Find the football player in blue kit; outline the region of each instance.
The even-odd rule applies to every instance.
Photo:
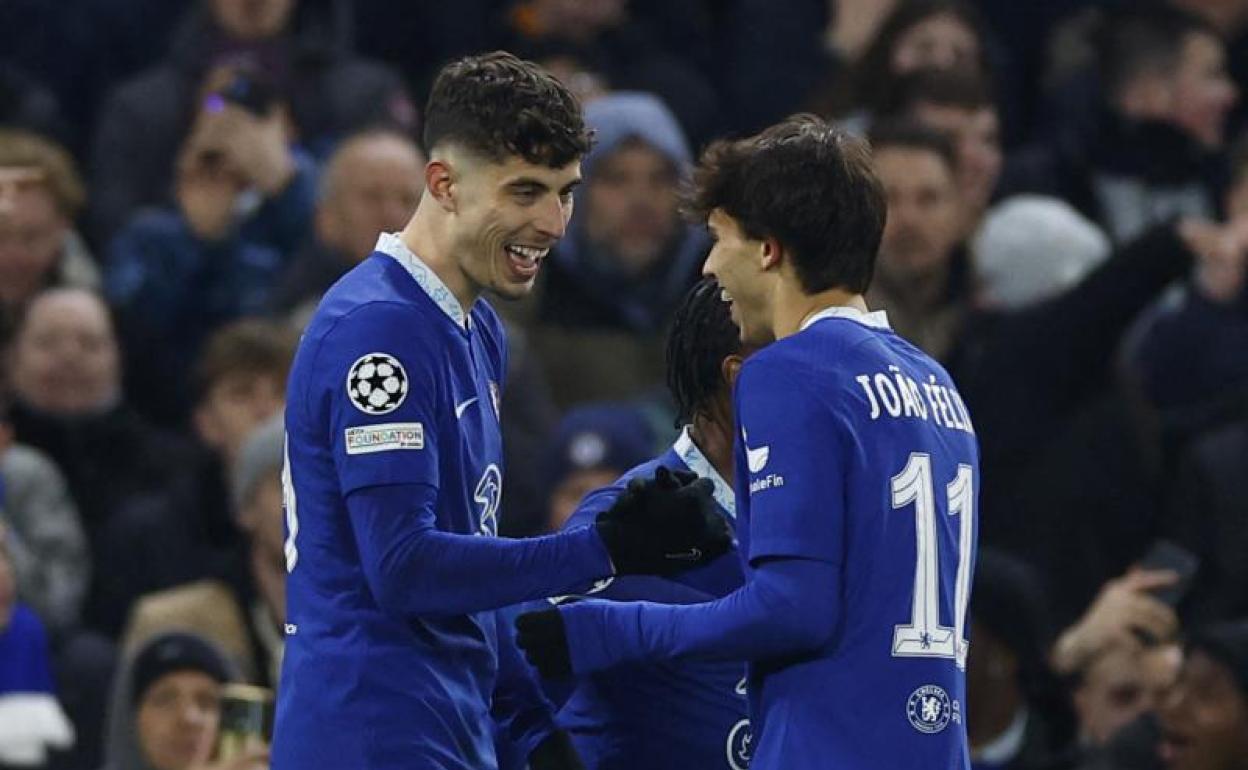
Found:
[[[709,482],[689,483],[663,470],[637,484],[587,526],[543,538],[512,540],[495,537],[504,478],[498,409],[506,372],[506,340],[501,322],[480,293],[518,299],[530,291],[544,256],[566,229],[581,158],[590,142],[575,97],[539,67],[498,52],[455,61],[438,73],[425,114],[426,191],[403,232],[381,235],[374,253],[328,290],[299,345],[288,386],[284,479],[288,621],[272,757],[273,770],[317,768],[471,770],[496,767],[491,719],[516,727],[533,769],[581,767],[565,734],[531,713],[541,694],[499,624],[496,610],[617,574],[671,573],[702,564],[729,549],[731,533],[715,509]]]
[[[704,268],[721,283],[745,342],[764,346],[743,364],[735,390],[737,535],[746,570],[745,586],[720,600],[690,605],[583,601],[518,617],[518,642],[543,675],[592,672],[643,659],[747,660],[755,770],[823,770],[827,768],[889,768],[895,770],[969,767],[965,722],[966,610],[975,555],[978,448],[967,410],[944,368],[890,330],[883,312],[869,312],[862,295],[869,285],[885,219],[886,202],[865,143],[813,116],[796,116],[747,139],[711,145],[698,166],[693,204],[717,240]]]
[[[646,768],[650,770],[742,770],[749,765],[750,737],[741,661],[644,661],[625,664],[579,678],[558,716],[559,725],[569,731],[582,758],[591,770]],[[667,349],[667,379],[682,431],[672,447],[659,456],[627,472],[613,484],[588,494],[564,527],[585,527],[619,498],[633,478],[648,478],[661,466],[711,480],[719,511],[729,523],[736,517],[732,460],[733,445],[732,386],[746,353],[717,283],[705,278],[690,290],[673,318]],[[742,565],[735,550],[700,568],[669,577],[625,576],[598,584],[589,596],[617,601],[647,600],[672,604],[691,604],[710,601],[731,593],[743,585]]]

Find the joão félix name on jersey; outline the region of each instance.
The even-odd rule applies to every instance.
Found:
[[[964,431],[973,435],[974,431],[966,406],[957,391],[938,383],[935,376],[931,375],[926,382],[918,382],[906,375],[896,366],[888,366],[888,373],[862,374],[855,377],[867,398],[870,406],[870,419],[876,420],[885,415],[894,418],[916,418],[930,421],[944,428]]]

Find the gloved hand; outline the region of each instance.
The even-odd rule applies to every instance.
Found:
[[[704,564],[725,553],[732,544],[731,532],[723,516],[717,511],[710,480],[697,478],[695,474],[670,470],[660,465],[652,479],[634,479],[611,507],[596,517],[596,528],[607,549],[618,574],[642,574],[671,575]]]
[[[561,612],[556,608],[520,614],[515,621],[517,647],[523,651],[527,660],[536,668],[543,678],[554,679],[570,677],[572,668],[565,626]]]
[[[568,734],[563,731],[557,731],[552,733],[537,746],[529,756],[529,770],[585,770],[585,766],[576,751]]]

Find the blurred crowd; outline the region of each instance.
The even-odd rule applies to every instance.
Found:
[[[967,723],[977,769],[1167,768],[1248,769],[1248,495],[1238,485],[1248,466],[1248,0],[686,0],[459,0],[449,3],[384,0],[0,0],[0,766],[90,770],[191,770],[247,766],[211,763],[223,682],[277,686],[284,616],[281,413],[294,344],[322,293],[411,215],[424,187],[419,108],[439,64],[458,55],[501,47],[545,65],[579,94],[596,137],[566,236],[546,259],[534,297],[498,308],[509,324],[511,369],[502,402],[507,468],[501,532],[522,537],[559,529],[582,495],[668,447],[677,433],[664,373],[665,329],[710,247],[705,230],[680,217],[680,191],[700,150],[716,137],[746,134],[795,111],[819,112],[870,138],[890,210],[869,303],[887,312],[895,329],[948,367],[969,407],[982,450],[981,556],[973,594]]]

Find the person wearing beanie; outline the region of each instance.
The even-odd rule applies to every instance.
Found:
[[[585,121],[596,133],[596,143],[583,162],[584,185],[577,192],[575,211],[566,236],[552,249],[538,300],[540,332],[532,336],[556,402],[564,407],[585,401],[630,399],[661,385],[663,374],[662,334],[683,294],[695,282],[710,245],[705,230],[682,222],[679,212],[679,186],[690,174],[692,155],[685,137],[673,115],[659,99],[650,94],[621,92],[595,99],[585,107]],[[578,361],[578,367],[566,367],[566,361]]]
[[[545,454],[545,487],[549,492],[547,526],[550,531],[559,531],[575,511],[577,505],[588,492],[614,482],[617,477],[650,457],[655,438],[645,416],[636,408],[623,404],[601,403],[582,406],[570,411],[559,424]]]
[[[151,637],[139,646],[127,664],[119,669],[115,683],[105,770],[257,770],[264,767],[265,753],[253,750],[240,760],[211,764],[218,737],[222,685],[235,678],[234,670],[222,653],[204,638],[187,632],[171,631]]]
[[[1161,713],[1162,742],[1158,752],[1167,770],[1243,770],[1248,767],[1248,620],[1210,625],[1192,634],[1186,646],[1186,659],[1177,684],[1163,705]]]

